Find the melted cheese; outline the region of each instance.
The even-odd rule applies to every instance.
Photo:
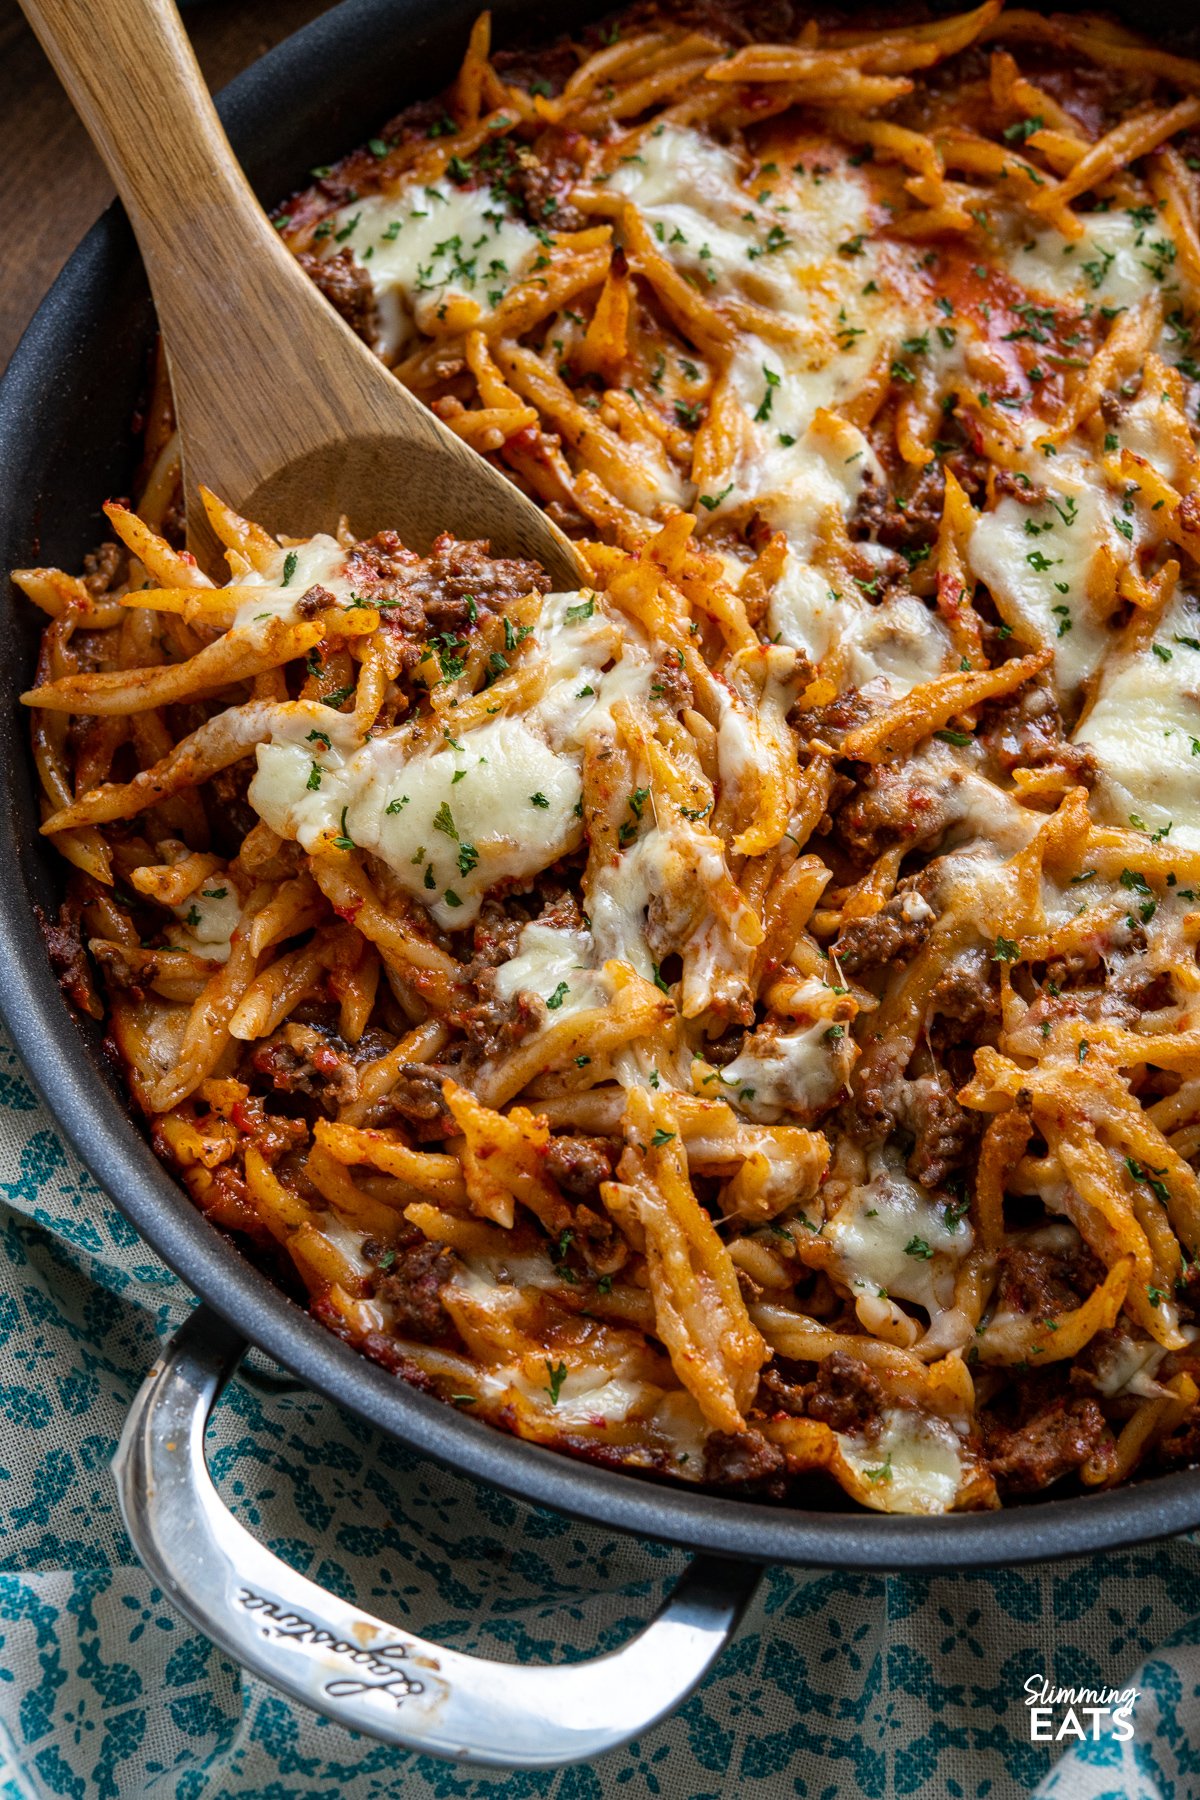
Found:
[[[956,1265],[973,1247],[973,1231],[965,1218],[952,1228],[947,1225],[944,1212],[904,1172],[894,1152],[876,1154],[870,1181],[852,1193],[825,1226],[824,1235],[835,1247],[842,1276],[853,1291],[878,1298],[903,1299],[921,1306],[932,1316],[952,1303]]]
[[[523,992],[536,994],[548,1007],[547,1019],[559,1019],[583,1010],[603,1005],[609,997],[609,984],[594,970],[594,945],[589,931],[553,927],[533,921],[522,929],[517,954],[495,972],[495,994],[502,1000],[508,1000]]]
[[[1200,848],[1200,653],[1181,640],[1200,641],[1200,616],[1184,596],[1177,596],[1155,634],[1154,642],[1133,656],[1113,661],[1103,670],[1095,703],[1076,736],[1095,752],[1101,772],[1095,795],[1100,810],[1115,824],[1143,823],[1151,832],[1170,829],[1169,842],[1188,849]]]
[[[813,1018],[789,1033],[766,1026],[747,1037],[738,1056],[721,1071],[722,1092],[743,1114],[762,1122],[775,1122],[787,1114],[810,1116],[833,1100],[846,1078],[846,1058],[841,1047],[849,1041],[843,1028],[832,1026],[839,998],[821,983],[810,978],[801,984],[788,1003],[792,1011],[808,1010]]]
[[[277,708],[269,742],[261,745],[249,797],[258,814],[281,835],[297,839],[307,851],[358,846],[386,861],[401,888],[427,907],[442,928],[459,929],[473,922],[486,891],[503,879],[528,880],[574,847],[581,837],[581,754],[589,735],[612,730],[612,706],[647,691],[653,665],[631,632],[627,641],[593,594],[548,595],[539,621],[536,656],[545,680],[539,699],[521,717],[496,716],[453,738],[417,745],[407,726],[359,741],[353,719],[311,702]]]
[[[235,628],[253,636],[255,626],[279,618],[290,620],[295,618],[297,604],[314,585],[319,585],[341,602],[348,603],[353,596],[353,585],[346,571],[346,553],[335,537],[322,533],[288,548],[281,548],[270,569],[264,573],[251,568],[235,577],[237,586],[255,590],[253,597],[244,601],[235,613]]]
[[[1148,224],[1123,208],[1109,212],[1078,215],[1084,228],[1081,239],[1068,240],[1050,226],[1030,231],[1027,219],[1015,229],[1019,243],[1011,245],[1005,258],[1010,275],[1024,288],[1053,300],[1084,306],[1130,307],[1155,287],[1166,297],[1179,291],[1174,273],[1175,249],[1167,222],[1159,215]]]
[[[328,710],[311,705],[294,708],[258,752],[258,770],[248,794],[253,807],[280,835],[296,838],[310,854],[343,840],[381,856],[406,892],[427,906],[439,925],[453,930],[473,921],[485,892],[502,878],[532,878],[579,840],[581,783],[577,764],[557,754],[523,719],[496,718],[465,734],[459,745],[437,744],[407,755],[403,735],[387,733],[346,754],[336,742],[327,752],[309,742],[313,728],[328,729]],[[309,786],[315,767],[321,771],[318,787]]]
[[[761,935],[754,915],[731,882],[722,840],[671,808],[663,808],[663,817],[593,881],[588,898],[591,925],[599,957],[626,961],[646,978],[656,978],[658,964],[672,951],[683,957],[681,1004],[685,1017],[693,1017],[740,991],[752,948]],[[719,894],[732,909],[728,923],[713,903]]]
[[[379,319],[378,352],[390,363],[398,359],[418,332],[435,332],[440,308],[456,301],[465,328],[495,308],[511,285],[526,275],[542,250],[537,236],[528,224],[507,215],[505,202],[483,187],[460,187],[444,179],[427,186],[406,189],[396,195],[372,195],[350,203],[331,216],[331,233],[323,240],[327,257],[345,247],[369,277]]]
[[[168,932],[170,940],[175,947],[213,961],[226,962],[231,952],[231,939],[240,922],[241,904],[239,895],[227,878],[214,876],[186,899],[172,908],[180,924]]]
[[[964,1476],[960,1438],[949,1423],[911,1408],[891,1408],[884,1414],[882,1431],[872,1439],[843,1433],[837,1434],[842,1459],[859,1479],[858,1497],[880,1511],[908,1513],[940,1513],[952,1509]]]
[[[1003,497],[975,526],[969,546],[970,571],[988,588],[1002,616],[1022,637],[1053,647],[1058,684],[1064,696],[1073,697],[1106,656],[1114,635],[1097,607],[1103,593],[1112,607],[1113,574],[1129,564],[1132,544],[1113,522],[1119,510],[1099,468],[1076,458],[1072,469],[1065,456],[1055,460],[1051,496],[1046,504],[1028,505],[1012,495]],[[1030,471],[1045,480],[1045,469]]]
[[[867,179],[846,161],[833,165],[816,180],[792,172],[748,186],[740,157],[698,131],[671,125],[641,141],[637,158],[617,165],[610,184],[635,202],[666,254],[714,299],[748,302],[784,318],[792,329],[787,339],[739,333],[725,379],[742,417],[725,468],[712,477],[705,523],[752,502],[761,516],[788,536],[788,562],[770,601],[770,636],[821,661],[827,658],[844,682],[882,681],[900,694],[948,666],[949,640],[939,620],[909,595],[874,607],[852,583],[832,580],[823,563],[834,522],[840,531],[858,504],[867,480],[884,478],[863,432],[834,413],[864,382],[874,364],[917,318],[890,247],[868,237],[873,211]]]

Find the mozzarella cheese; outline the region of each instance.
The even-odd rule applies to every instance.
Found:
[[[1186,849],[1200,848],[1200,647],[1200,615],[1183,595],[1176,597],[1150,643],[1135,655],[1113,660],[1102,671],[1096,701],[1079,730],[1078,741],[1094,750],[1101,772],[1095,796],[1103,812],[1114,824],[1141,824]]]
[[[501,714],[438,742],[417,742],[407,726],[359,740],[353,717],[310,702],[276,708],[270,741],[258,747],[258,767],[248,795],[258,814],[282,836],[296,838],[309,853],[332,847],[367,849],[387,864],[400,887],[427,908],[441,927],[456,930],[473,922],[487,890],[503,879],[529,880],[574,847],[581,838],[581,752],[591,733],[612,731],[612,706],[646,692],[653,665],[631,631],[626,641],[591,593],[548,595],[538,625],[537,659],[545,684],[538,701],[519,717]]]
[[[1052,227],[1029,229],[1028,218],[1009,229],[1006,260],[1009,272],[1021,286],[1052,301],[1116,308],[1132,307],[1147,292],[1157,287],[1167,296],[1179,290],[1174,274],[1175,250],[1167,224],[1159,215],[1148,221],[1128,209],[1079,215],[1084,234],[1077,240],[1066,239]]]
[[[749,1118],[771,1123],[789,1115],[810,1116],[830,1103],[845,1082],[846,1062],[840,1048],[847,1039],[844,1029],[832,1024],[839,1001],[830,988],[811,978],[800,984],[788,1002],[792,1013],[810,1012],[811,1019],[788,1032],[765,1026],[747,1037],[738,1056],[720,1072],[722,1090]]]
[[[1033,505],[1008,495],[978,520],[969,543],[970,572],[988,588],[1002,616],[1025,639],[1049,645],[1055,651],[1055,670],[1061,694],[1075,701],[1082,686],[1104,659],[1114,639],[1106,617],[1115,604],[1115,577],[1130,561],[1132,544],[1113,521],[1120,514],[1099,470],[1076,457],[1072,467],[1064,456],[1056,460],[1046,503]],[[1025,467],[1042,479],[1047,477],[1030,458]]]
[[[853,1191],[825,1226],[823,1235],[835,1246],[840,1272],[852,1290],[870,1297],[907,1300],[921,1306],[932,1316],[952,1303],[956,1266],[973,1247],[973,1231],[966,1218],[948,1226],[945,1214],[903,1171],[902,1162],[892,1150],[874,1153],[870,1181]]]
[[[347,204],[329,218],[331,229],[323,241],[326,255],[336,255],[344,246],[369,277],[379,322],[377,349],[387,362],[396,362],[419,332],[428,332],[438,324],[438,310],[455,300],[466,326],[495,309],[510,287],[528,273],[542,249],[536,234],[525,222],[509,216],[504,199],[498,201],[486,187],[461,187],[444,179],[428,185],[404,190],[395,195],[371,195]]]
[[[790,335],[739,334],[725,378],[742,418],[728,465],[712,479],[708,520],[751,503],[789,542],[787,565],[770,601],[769,635],[833,667],[847,683],[877,679],[899,694],[946,667],[950,641],[938,620],[910,596],[873,606],[854,584],[832,576],[825,557],[832,531],[843,530],[868,481],[884,479],[863,432],[833,411],[860,387],[878,358],[900,342],[915,314],[891,248],[868,237],[873,211],[867,179],[844,160],[815,178],[791,171],[748,185],[740,156],[695,129],[671,126],[640,141],[638,157],[617,166],[610,185],[635,203],[668,257],[714,299],[759,306],[786,322]]]
[[[279,551],[268,570],[248,569],[235,577],[237,587],[254,590],[253,595],[240,604],[235,615],[235,628],[244,634],[254,636],[256,627],[275,619],[294,620],[297,604],[313,586],[319,585],[341,603],[346,604],[353,600],[354,588],[346,568],[346,553],[335,537],[321,533]]]
[[[889,1408],[883,1416],[882,1430],[871,1439],[846,1433],[836,1434],[842,1459],[859,1480],[858,1497],[880,1511],[907,1513],[941,1513],[952,1509],[963,1479],[963,1459],[960,1439],[950,1423],[911,1408]]]
[[[590,932],[532,922],[522,929],[517,954],[498,968],[493,989],[500,1000],[510,1000],[524,991],[539,996],[556,1019],[602,1005],[611,997],[607,981],[594,968],[594,946]]]

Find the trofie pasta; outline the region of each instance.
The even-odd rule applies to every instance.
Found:
[[[248,1239],[324,1324],[398,1375],[509,1431],[611,1465],[785,1499],[834,1483],[868,1508],[909,1513],[984,1507],[1058,1483],[1098,1487],[1200,1455],[1200,965],[1200,466],[1195,445],[1200,397],[1200,68],[1094,16],[1048,17],[987,3],[939,23],[867,29],[698,4],[638,11],[538,52],[491,56],[486,15],[447,94],[403,114],[279,212],[281,235],[334,305],[455,432],[510,473],[581,545],[590,585],[558,595],[538,568],[444,536],[422,556],[390,534],[276,539],[204,493],[230,572],[215,586],[184,552],[170,399],[160,372],[136,507],[107,507],[114,535],[82,576],[28,569],[15,579],[49,617],[30,703],[47,832],[72,868],[50,947],[75,1002],[107,1025],[157,1149],[213,1222]]]

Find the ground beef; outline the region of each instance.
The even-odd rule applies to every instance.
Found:
[[[521,930],[525,921],[510,914],[501,902],[489,897],[483,902],[473,935],[474,956],[469,968],[469,975],[481,975],[485,969],[497,968],[517,955]]]
[[[300,252],[296,260],[318,289],[361,339],[373,347],[378,339],[379,320],[369,273],[353,257],[348,249],[344,248],[332,255],[322,257],[311,251]]]
[[[893,497],[876,482],[866,482],[850,525],[851,537],[867,538],[896,550],[920,550],[936,541],[943,509],[944,477],[936,460],[921,471],[911,492]]]
[[[846,733],[866,723],[872,715],[872,706],[856,687],[849,687],[828,704],[805,711],[797,705],[789,715],[789,721],[802,735],[830,743],[837,747]]]
[[[60,909],[58,921],[54,923],[36,903],[33,909],[42,934],[50,961],[65,995],[80,1010],[95,1018],[102,1018],[104,1010],[93,976],[93,967],[84,944],[81,914],[83,902],[77,897],[69,893]]]
[[[840,1432],[863,1432],[878,1419],[883,1405],[883,1391],[879,1381],[866,1364],[842,1351],[835,1351],[819,1362],[814,1380],[799,1385],[786,1382],[776,1370],[770,1368],[762,1379],[763,1397],[785,1412],[821,1422]]]
[[[267,1163],[275,1164],[308,1142],[308,1129],[303,1121],[267,1112],[261,1097],[251,1094],[235,1102],[230,1117],[238,1132],[251,1139]],[[293,1169],[299,1177],[297,1184],[301,1191],[313,1192],[306,1179]]]
[[[1069,781],[1091,786],[1096,776],[1095,759],[1089,750],[1069,744],[1064,735],[1063,722],[1055,698],[1047,685],[1027,686],[1021,693],[994,701],[985,708],[978,737],[985,742],[1006,774],[1017,768],[1055,768],[1061,770]]]
[[[455,1134],[457,1128],[444,1102],[444,1082],[452,1071],[435,1064],[406,1064],[400,1068],[395,1084],[388,1094],[372,1105],[361,1122],[371,1128],[386,1128],[402,1123],[418,1142],[426,1143],[443,1140]]]
[[[547,593],[552,583],[540,565],[526,559],[491,557],[487,540],[463,541],[442,533],[424,558],[404,547],[395,532],[385,531],[353,547],[347,558],[348,576],[391,612],[406,629],[457,633],[531,592]]]
[[[295,613],[297,617],[307,621],[317,618],[323,613],[338,607],[338,601],[330,591],[319,584],[312,584],[295,604]]]
[[[782,1452],[754,1428],[738,1433],[711,1432],[707,1438],[705,1448],[705,1480],[714,1484],[755,1490],[781,1497],[786,1469],[786,1460]]]
[[[376,1295],[395,1309],[394,1329],[398,1336],[410,1336],[425,1341],[445,1336],[451,1324],[440,1299],[441,1292],[458,1267],[457,1256],[446,1246],[423,1240],[384,1255],[379,1266],[387,1269],[376,1278]]]
[[[495,970],[486,969],[476,974],[469,973],[469,982],[474,998],[451,1013],[449,1022],[466,1035],[476,1059],[492,1057],[520,1042],[537,1027],[543,1009],[539,998],[523,990],[504,1001],[496,995],[494,985]]]
[[[84,557],[83,585],[93,597],[99,598],[108,594],[126,578],[128,566],[128,553],[123,545],[113,541],[107,541]]]
[[[939,977],[931,992],[928,1015],[931,1028],[937,1022],[937,1031],[931,1030],[931,1040],[938,1049],[962,1043],[976,1043],[982,1034],[993,1026],[999,1015],[999,1002],[992,976],[993,966],[984,950],[961,952]]]
[[[952,790],[940,779],[936,785],[922,780],[919,772],[903,765],[881,764],[871,767],[849,798],[837,809],[833,819],[833,833],[849,853],[871,863],[886,850],[903,843],[912,846],[930,842],[942,833],[956,815]]]
[[[545,1158],[545,1170],[567,1196],[586,1200],[596,1198],[601,1182],[612,1179],[621,1146],[614,1141],[603,1137],[565,1136],[552,1137]]]
[[[711,1066],[717,1068],[725,1068],[742,1053],[748,1033],[745,1026],[735,1024],[726,1027],[718,1038],[708,1041],[704,1047],[704,1056]]]
[[[490,1056],[521,1040],[536,1026],[540,1015],[540,1001],[523,991],[503,1002],[495,994],[495,971],[517,954],[522,928],[533,921],[558,929],[580,929],[583,920],[576,897],[552,877],[542,880],[540,897],[518,894],[485,901],[474,930],[474,956],[464,972],[471,1000],[454,1015],[454,1021],[471,1039],[477,1055]]]
[[[999,495],[1014,498],[1029,509],[1045,504],[1045,489],[1039,484],[1030,482],[1024,475],[1019,475],[1005,469],[997,469],[994,474],[993,483],[995,492]]]
[[[254,759],[244,759],[216,772],[206,782],[202,790],[207,818],[214,837],[214,847],[231,859],[237,855],[245,839],[258,823],[258,817],[247,797],[250,783],[256,771]]]
[[[758,41],[773,43],[790,41],[798,35],[809,15],[789,0],[721,0],[677,0],[671,10],[671,19],[676,28],[699,31],[737,45]],[[661,29],[662,15],[656,0],[647,0],[647,4],[631,9],[624,17],[623,31],[629,37],[635,29]],[[592,26],[589,33],[596,48],[605,41],[600,35],[600,27]]]
[[[1114,1449],[1111,1431],[1097,1402],[1089,1397],[1054,1395],[1021,1422],[1009,1425],[984,1414],[982,1422],[986,1458],[1002,1494],[1036,1493],[1077,1469],[1094,1456],[1111,1457]]]
[[[514,169],[507,183],[532,220],[553,230],[570,232],[584,229],[592,221],[569,202],[568,195],[580,179],[581,165],[562,144],[551,141],[549,147],[539,147],[538,152],[526,146],[517,151]]]
[[[1059,1315],[1075,1309],[1104,1279],[1104,1267],[1083,1243],[1063,1250],[1013,1244],[1003,1247],[999,1253],[998,1281],[995,1304],[1001,1311],[1023,1313],[1053,1320]]]
[[[493,67],[505,82],[531,92],[559,94],[579,65],[571,39],[564,35],[550,43],[531,48],[528,41],[522,46],[494,49],[490,58]]]
[[[911,1178],[928,1190],[940,1188],[951,1173],[965,1162],[982,1129],[982,1115],[960,1106],[953,1093],[934,1076],[925,1076],[908,1083],[904,1109],[906,1121],[915,1138],[906,1166]]]
[[[283,1025],[269,1038],[255,1046],[249,1057],[249,1066],[277,1092],[314,1098],[330,1113],[355,1099],[357,1092],[356,1062],[371,1058],[354,1052],[337,1034],[292,1019]]]
[[[937,916],[912,883],[905,883],[873,917],[852,921],[842,929],[831,952],[845,975],[855,975],[888,962],[904,960],[923,944]]]
[[[989,472],[996,467],[985,458],[965,447],[952,453],[943,459],[943,466],[950,469],[955,475],[967,496],[976,507],[981,504],[986,494]]]

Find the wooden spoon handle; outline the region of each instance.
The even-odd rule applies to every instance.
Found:
[[[182,293],[189,318],[202,312],[195,302],[240,254],[264,254],[264,244],[280,248],[231,150],[173,0],[22,0],[24,11],[109,170],[134,227],[164,326],[169,329],[174,300]]]

